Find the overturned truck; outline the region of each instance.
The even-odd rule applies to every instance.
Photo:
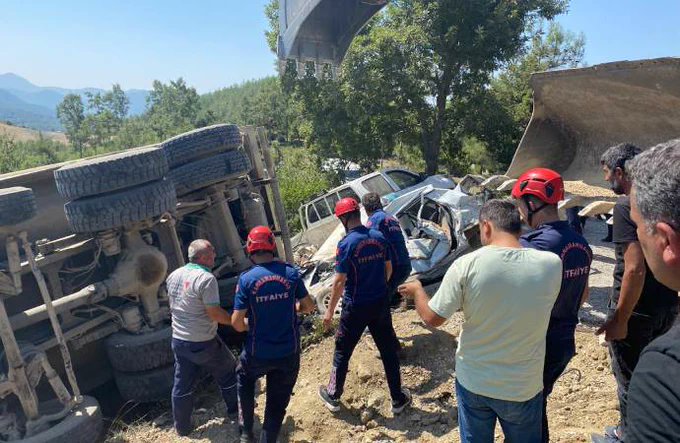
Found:
[[[270,225],[278,236],[279,248],[291,259],[290,243],[267,139],[262,129],[229,125],[216,125],[180,135],[160,144],[61,164],[50,165],[0,176],[0,359],[0,441],[57,442],[95,442],[102,428],[101,410],[95,398],[81,395],[113,380],[122,399],[143,402],[167,398],[172,385],[173,367],[169,307],[164,285],[166,274],[185,263],[187,244],[197,237],[211,240],[217,251],[216,274],[224,306],[229,306],[238,273],[251,265],[243,250],[243,241],[249,229],[258,225]]]

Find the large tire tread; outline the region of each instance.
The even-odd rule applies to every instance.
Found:
[[[122,331],[112,335],[106,340],[106,350],[112,367],[116,370],[122,372],[133,372],[144,371],[164,366],[173,363],[174,358],[171,346],[172,329],[169,325],[153,331],[137,335]]]
[[[135,186],[163,178],[168,171],[169,167],[163,151],[155,146],[125,151],[97,158],[81,160],[64,166],[54,172],[55,182],[59,193],[65,200],[73,200]]]
[[[195,161],[171,170],[170,177],[174,184],[178,196],[184,195],[193,191],[216,183],[245,175],[250,171],[251,167],[250,160],[245,152],[239,150],[235,150],[221,154]]]
[[[37,212],[37,208],[34,195],[32,189],[23,187],[14,187],[10,188],[0,189],[0,226],[8,226],[17,224],[28,220],[35,216]]]
[[[194,130],[174,137],[162,143],[161,146],[167,158],[170,167],[173,168],[209,156],[222,152],[237,149],[241,144],[241,136],[238,126],[231,124],[219,124]]]
[[[130,373],[114,371],[115,381],[122,398],[125,400],[131,400],[143,403],[161,401],[170,399],[174,378],[174,366],[173,364],[147,371]]]
[[[20,441],[24,443],[90,443],[100,441],[100,437],[103,429],[103,421],[101,409],[96,399],[88,396],[84,396],[82,401],[72,412],[59,422],[44,431]]]
[[[73,232],[78,233],[88,233],[121,227],[170,212],[174,211],[176,204],[176,193],[171,181],[167,180],[159,180],[147,184],[114,192],[68,202],[64,206],[66,217]]]

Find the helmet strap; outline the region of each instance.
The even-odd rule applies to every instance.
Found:
[[[339,217],[338,217],[345,230],[346,234],[348,232],[347,223],[348,219],[347,215],[344,214]]]
[[[530,227],[532,226],[532,222],[534,214],[538,213],[548,205],[548,203],[542,202],[543,204],[537,207],[534,207],[534,203],[530,200],[528,196],[523,196],[522,198],[525,203],[527,207],[528,214],[527,215],[528,219],[527,221]]]

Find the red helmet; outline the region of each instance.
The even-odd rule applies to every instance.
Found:
[[[558,173],[550,169],[544,168],[535,168],[527,171],[521,175],[515,184],[512,190],[512,197],[518,199],[527,195],[531,195],[536,197],[547,204],[556,204],[564,198],[564,186],[562,178]]]
[[[359,205],[357,201],[352,198],[344,198],[338,201],[335,207],[335,216],[339,217],[346,214],[360,210],[359,209]]]
[[[274,252],[276,248],[275,238],[273,232],[268,227],[262,226],[257,226],[250,231],[247,238],[246,249],[249,255],[257,251],[261,251]]]

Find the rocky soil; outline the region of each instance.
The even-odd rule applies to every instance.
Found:
[[[280,442],[459,442],[456,399],[453,384],[455,377],[454,358],[457,338],[463,319],[458,313],[439,330],[430,329],[423,325],[413,310],[394,315],[395,328],[404,345],[402,368],[403,383],[415,395],[412,407],[397,417],[392,417],[386,382],[376,348],[370,336],[365,336],[359,344],[351,362],[341,412],[332,414],[322,406],[317,396],[318,386],[328,381],[333,349],[333,340],[329,338],[307,348],[303,355],[300,374],[284,425]],[[549,400],[549,413],[551,440],[558,442],[590,441],[590,433],[600,433],[605,425],[616,424],[618,413],[614,379],[611,372],[606,349],[600,345],[592,330],[605,317],[606,301],[614,263],[611,245],[598,242],[606,232],[604,223],[589,220],[586,233],[594,249],[595,261],[591,275],[592,300],[582,309],[582,322],[577,333],[577,354],[557,384]],[[107,438],[108,442],[231,442],[237,439],[236,425],[225,421],[223,407],[213,386],[208,385],[199,396],[195,414],[196,430],[187,438],[180,438],[173,432],[168,405],[160,405],[154,414],[131,424],[114,423]],[[265,398],[260,395],[257,413],[262,418]],[[495,440],[502,441],[500,427]]]

